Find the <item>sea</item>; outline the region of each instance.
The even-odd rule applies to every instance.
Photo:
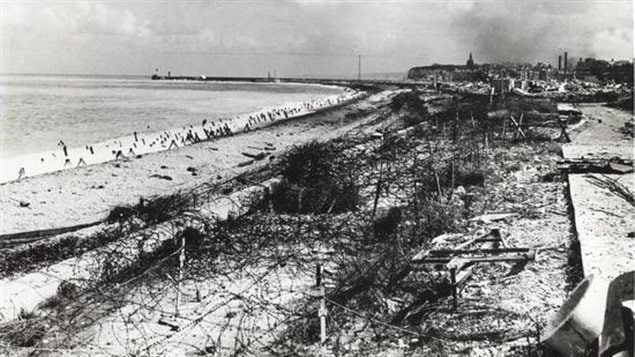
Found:
[[[279,107],[291,103],[305,102],[323,97],[342,94],[343,89],[338,87],[302,84],[152,80],[147,76],[29,75],[5,75],[0,75],[0,161],[17,157],[60,149],[59,144],[61,140],[70,148],[84,146],[132,134],[155,133],[174,128],[198,124],[205,120],[209,121],[254,112],[267,107]]]

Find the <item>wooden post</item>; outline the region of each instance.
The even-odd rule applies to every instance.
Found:
[[[455,186],[455,160],[456,156],[454,155],[452,156],[451,167],[451,189],[454,190]]]
[[[325,301],[325,290],[323,286],[321,286],[321,297],[322,295],[319,311],[318,309],[318,314],[320,321],[320,335],[321,347],[322,355],[325,355],[326,349],[326,319],[327,311]]]
[[[477,143],[476,146],[476,170],[480,170],[480,163],[481,159],[480,154],[481,154],[479,145]]]
[[[571,115],[570,117],[570,113],[566,120],[564,120],[558,119],[557,122],[561,129],[561,133],[558,139],[558,141],[570,142],[571,141],[569,136],[566,131]]]
[[[456,274],[456,268],[452,268],[450,272],[451,276],[452,293],[453,299],[453,307],[454,311],[456,311],[458,306],[457,297],[457,293]]]
[[[379,175],[376,186],[374,201],[373,203],[372,218],[373,220],[375,217],[379,199],[380,199],[382,186],[383,172],[383,158],[381,158],[380,161]]]
[[[183,276],[183,269],[185,258],[185,237],[183,234],[181,245],[181,251],[179,257],[179,265],[177,285],[177,293],[175,307],[175,317],[179,317],[179,310],[181,298],[181,283]]]
[[[316,287],[321,287],[322,275],[322,267],[320,263],[318,263],[316,267]]]
[[[489,150],[488,139],[488,133],[485,133],[484,136],[484,146],[485,154],[488,154]]]
[[[438,174],[435,169],[434,174],[437,186],[438,194],[438,199],[440,203],[442,199],[442,192],[440,184],[440,182]]]
[[[453,143],[456,143],[457,142],[460,135],[459,130],[459,113],[457,108],[452,133],[452,139]]]

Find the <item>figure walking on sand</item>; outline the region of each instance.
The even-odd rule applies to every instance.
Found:
[[[23,167],[21,167],[18,173],[18,177],[17,180],[19,180],[26,176],[25,168]]]

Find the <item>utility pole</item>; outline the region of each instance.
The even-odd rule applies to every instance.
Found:
[[[358,80],[361,80],[361,70],[362,72],[361,65],[362,67],[361,63],[362,59],[361,54],[358,54]]]

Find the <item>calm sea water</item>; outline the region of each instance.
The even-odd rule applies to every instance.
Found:
[[[342,93],[341,88],[312,85],[265,83],[228,83],[165,81],[152,81],[148,78],[138,77],[0,75],[0,158],[6,158],[58,149],[57,144],[61,139],[70,147],[79,147],[113,138],[129,135],[133,132],[156,132],[191,124],[200,124],[203,119],[211,120],[256,111],[262,108],[306,101],[320,97]]]

